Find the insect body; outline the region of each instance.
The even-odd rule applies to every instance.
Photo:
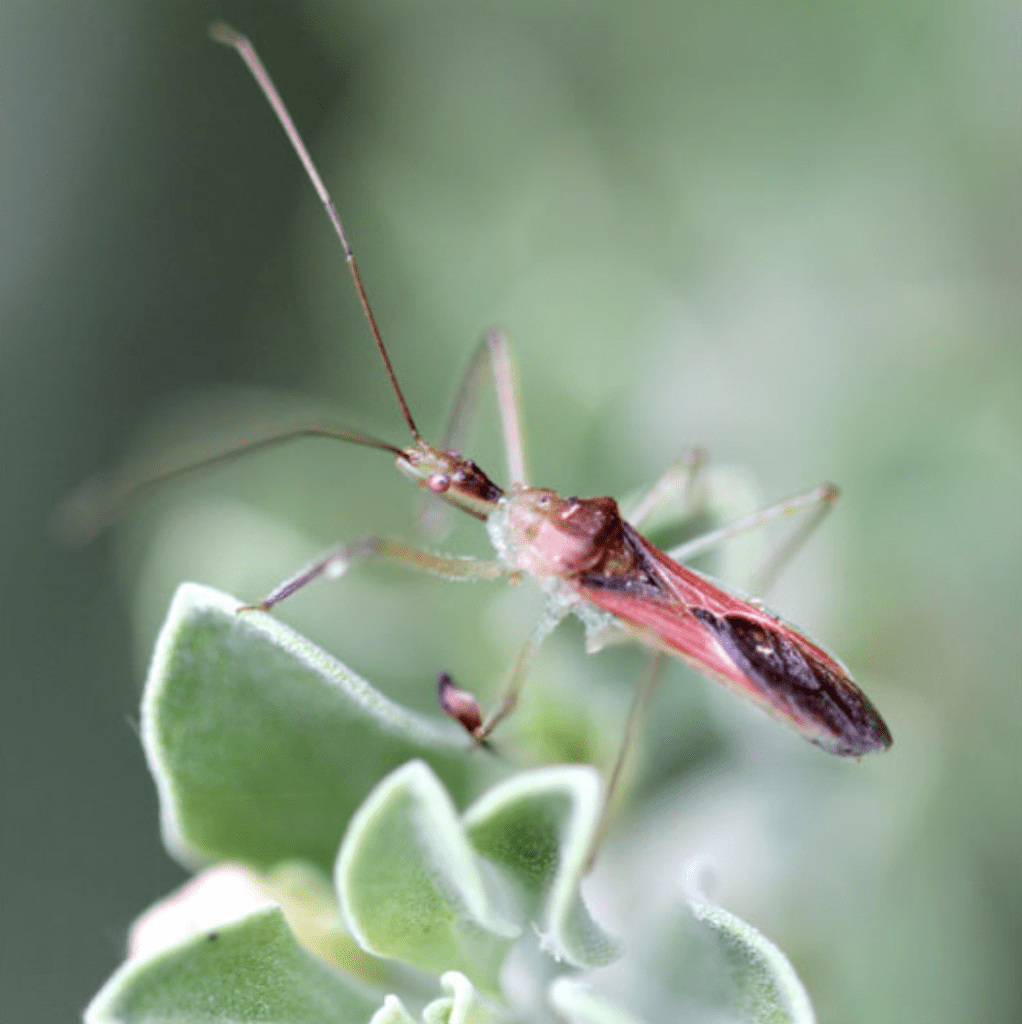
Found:
[[[371,537],[330,553],[253,606],[266,611],[321,574],[338,575],[357,557],[384,556],[451,578],[472,579],[530,576],[547,592],[547,610],[517,659],[499,707],[483,722],[474,707],[451,707],[452,684],[445,673],[441,678],[441,704],[482,743],[513,707],[533,654],[546,635],[568,614],[577,614],[586,628],[590,651],[625,633],[680,659],[749,698],[823,748],[837,755],[856,756],[889,748],[892,739],[882,719],[840,663],[792,627],[750,601],[729,592],[659,550],[624,519],[614,498],[563,498],[551,489],[531,487],[519,480],[506,493],[473,462],[454,450],[440,449],[419,438],[411,448],[395,451],[397,467],[424,489],[484,521],[498,558],[492,562],[444,557],[398,542]],[[498,378],[510,381],[509,356],[504,339],[497,334],[485,340]],[[833,502],[837,492],[826,486],[789,504],[794,507],[814,501]],[[510,408],[504,436],[510,450],[517,432],[517,410]],[[783,503],[752,518],[758,520],[788,511]],[[508,462],[524,466],[520,452],[511,453]]]
[[[731,594],[698,573],[675,562],[624,521],[613,498],[565,499],[547,490],[536,489],[513,494],[490,520],[507,521],[507,534],[494,538],[499,550],[505,543],[519,567],[535,576],[582,618],[591,636],[615,626],[633,631],[641,638],[748,697],[797,728],[808,739],[835,754],[856,756],[888,747],[892,740],[884,723],[841,664],[795,630],[761,608]],[[590,605],[613,617],[604,624],[585,606]],[[491,537],[500,529],[491,525]]]
[[[402,542],[371,536],[331,551],[251,607],[267,611],[318,576],[338,576],[357,558],[382,557],[453,579],[534,578],[547,595],[547,609],[515,661],[498,705],[484,721],[473,698],[440,674],[440,705],[483,744],[499,721],[513,709],[533,655],[545,636],[568,614],[576,614],[585,625],[590,651],[622,636],[634,637],[659,652],[677,657],[757,703],[811,741],[836,755],[855,756],[888,748],[892,739],[880,716],[837,660],[753,600],[729,592],[679,561],[739,532],[789,512],[815,509],[817,522],[837,495],[829,484],[774,506],[665,554],[639,533],[637,527],[664,498],[666,476],[625,520],[614,498],[565,498],[548,489],[529,486],[510,349],[499,333],[484,339],[470,364],[444,445],[434,446],[422,438],[403,395],[374,318],[339,216],[274,86],[248,40],[221,24],[212,29],[214,38],[235,48],[252,71],[285,129],[329,215],[342,246],[374,338],[414,443],[404,449],[336,424],[306,424],[154,478],[131,481],[110,504],[117,510],[140,494],[183,472],[295,437],[328,436],[392,452],[399,470],[425,491],[485,522],[496,556],[491,562],[439,555]],[[486,369],[492,374],[500,410],[510,482],[506,491],[457,450],[469,408]],[[100,525],[114,517],[106,510],[99,517]]]

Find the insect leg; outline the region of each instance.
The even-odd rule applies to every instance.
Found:
[[[488,346],[485,336],[474,349],[459,383],[441,439],[440,447],[447,450],[452,449],[464,452],[470,445],[473,428],[476,420],[481,393],[486,381]]]
[[[593,837],[588,857],[588,864],[590,868],[604,841],[615,810],[622,777],[630,755],[638,742],[642,730],[648,718],[650,708],[662,678],[667,656],[663,652],[655,651],[650,658],[645,672],[634,692],[625,729],[615,762],[607,782],[600,818]]]
[[[485,343],[489,351],[501,421],[510,482],[514,489],[525,488],[530,484],[526,461],[524,437],[521,422],[521,403],[515,367],[509,341],[501,331],[493,331],[486,336]]]
[[[814,490],[814,498],[806,506],[809,511],[808,515],[758,569],[749,584],[749,592],[756,595],[763,595],[772,587],[777,578],[823,521],[836,503],[840,495],[839,489],[835,485],[827,483],[821,485]]]
[[[239,609],[268,611],[318,577],[325,575],[330,578],[336,578],[343,574],[354,560],[371,557],[380,557],[453,580],[490,580],[500,578],[508,573],[501,563],[476,559],[438,555],[403,542],[370,536],[335,549],[309,565],[281,584],[259,602]]]
[[[636,502],[631,505],[624,514],[624,518],[637,529],[667,502],[680,499],[682,517],[692,510],[694,488],[707,459],[707,452],[704,448],[694,447],[687,450],[680,459],[671,465]]]
[[[491,331],[484,336],[473,353],[459,387],[443,437],[442,448],[462,450],[466,447],[476,411],[488,364],[497,399],[511,486],[522,487],[529,485],[521,420],[521,404],[514,363],[509,341],[501,331]]]
[[[736,536],[788,515],[808,510],[809,514],[757,572],[749,589],[752,594],[762,594],[771,586],[780,572],[794,556],[826,516],[839,497],[839,490],[834,484],[824,483],[810,490],[788,498],[687,542],[667,552],[669,557],[680,562],[690,559]]]
[[[485,335],[476,346],[460,380],[442,437],[440,447],[446,450],[467,451],[470,447],[482,391],[490,377],[496,393],[510,481],[514,484],[526,485],[527,473],[521,419],[521,409],[513,362],[508,341],[502,333],[494,331]],[[440,538],[447,533],[449,506],[433,496],[425,496],[417,513],[424,535]]]
[[[523,685],[537,650],[544,640],[567,614],[567,609],[548,608],[546,612],[520,650],[505,684],[498,703],[485,720],[474,732],[475,741],[481,745],[490,735],[496,726],[515,709]]]

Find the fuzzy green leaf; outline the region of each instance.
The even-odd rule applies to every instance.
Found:
[[[496,988],[497,971],[518,929],[498,915],[491,905],[472,850],[465,837],[451,798],[431,769],[423,761],[412,761],[385,778],[355,813],[341,846],[335,869],[335,884],[349,928],[364,948],[377,955],[392,957],[435,974],[454,969],[463,970],[490,991]]]
[[[755,928],[731,913],[713,904],[693,884],[689,886],[688,903],[708,959],[716,962],[717,969],[730,983],[730,1008],[749,1024],[814,1024],[815,1018],[808,996],[790,962],[780,949]]]
[[[689,871],[684,916],[654,939],[655,968],[664,986],[663,996],[676,1010],[672,1014],[676,1019],[703,1020],[709,1013],[726,1014],[728,1019],[745,1024],[814,1024],[815,1018],[806,992],[789,961],[779,949],[757,929],[706,899],[697,886],[695,867]]]
[[[423,1024],[500,1024],[508,1020],[507,1015],[488,1005],[465,976],[458,971],[449,971],[440,978],[441,985],[448,994],[432,1002],[425,1007],[422,1014]]]
[[[111,978],[85,1011],[85,1024],[155,1024],[233,1024],[241,1021],[280,1024],[330,1024],[368,1021],[382,1000],[308,954],[295,940],[279,908],[269,908],[203,933],[146,960],[126,962]]]
[[[591,918],[582,901],[579,888],[588,866],[602,805],[602,785],[595,769],[577,766],[559,766],[520,773],[491,788],[465,812],[464,821],[469,838],[478,853],[491,862],[512,891],[521,920],[531,923],[539,934],[542,948],[556,959],[580,967],[604,965],[619,956],[619,947]]]
[[[394,995],[387,995],[383,1004],[372,1017],[369,1024],[417,1024],[408,1012],[399,998]]]
[[[565,976],[557,979],[551,984],[548,994],[550,1004],[554,1010],[570,1024],[643,1024],[638,1018],[617,1007],[591,992],[588,985],[573,978]]]
[[[457,796],[464,797],[479,770],[456,726],[421,717],[393,703],[331,656],[266,614],[255,612],[238,613],[239,601],[196,584],[183,584],[175,596],[156,646],[142,704],[142,733],[148,760],[159,790],[165,843],[181,860],[193,866],[216,860],[233,860],[264,868],[286,859],[302,859],[330,872],[346,823],[374,784],[386,773],[414,756],[426,758]]]

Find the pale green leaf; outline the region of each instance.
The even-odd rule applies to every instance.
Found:
[[[521,920],[537,930],[542,948],[556,959],[577,966],[595,966],[608,963],[619,955],[619,947],[591,918],[582,901],[579,887],[588,867],[602,806],[602,787],[598,773],[590,767],[558,766],[519,773],[491,788],[464,813],[465,828],[475,849],[493,865],[511,891]]]
[[[369,1024],[417,1024],[408,1012],[399,998],[394,995],[386,995],[383,1004],[372,1017]]]
[[[465,736],[450,722],[427,719],[396,705],[332,657],[268,615],[256,612],[238,613],[238,600],[196,584],[185,584],[177,591],[156,646],[142,704],[142,733],[147,756],[159,790],[164,836],[169,848],[186,863],[197,865],[217,860],[234,860],[265,868],[283,860],[302,859],[330,872],[346,823],[374,784],[386,773],[414,756],[426,759],[460,799],[467,793],[480,763],[466,748]]]
[[[423,1024],[502,1024],[508,1020],[507,1015],[482,998],[469,979],[459,972],[451,970],[441,977],[440,982],[447,995],[435,1000],[425,1007],[422,1014]]]
[[[391,957],[438,975],[449,970],[462,970],[488,989],[495,990],[497,971],[518,929],[500,916],[491,905],[474,853],[467,841],[451,798],[431,769],[423,761],[412,761],[383,779],[353,816],[340,849],[335,870],[335,884],[348,926],[365,949],[377,955]]]
[[[695,883],[693,871],[687,898],[697,936],[703,947],[704,968],[715,970],[726,984],[728,1008],[747,1024],[815,1024],[815,1018],[807,993],[790,962],[777,946],[751,925],[706,899]]]
[[[661,1007],[670,1007],[673,1020],[699,1022],[715,1015],[743,1024],[814,1024],[815,1018],[806,992],[786,956],[756,928],[706,899],[697,885],[697,867],[689,870],[686,895],[687,904],[668,926],[645,938],[644,973]]]
[[[226,1024],[269,1022],[276,1024],[360,1024],[368,1021],[382,999],[314,958],[297,943],[278,908],[269,908],[204,932],[146,959],[126,962],[109,980],[85,1011],[85,1024]]]
[[[548,997],[551,1007],[569,1024],[644,1024],[640,1019],[614,1005],[591,991],[589,985],[574,978],[565,976],[555,980],[550,986]]]

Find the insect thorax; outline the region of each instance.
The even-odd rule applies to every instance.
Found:
[[[600,608],[580,595],[569,579],[555,571],[537,571],[535,553],[531,546],[535,538],[512,521],[530,504],[530,499],[545,492],[530,492],[502,496],[486,522],[487,530],[499,560],[510,570],[530,575],[544,592],[547,599],[547,610],[544,619],[546,628],[540,627],[541,632],[547,632],[568,614],[575,614],[585,627],[587,648],[591,653],[618,636],[621,631],[614,615]]]

